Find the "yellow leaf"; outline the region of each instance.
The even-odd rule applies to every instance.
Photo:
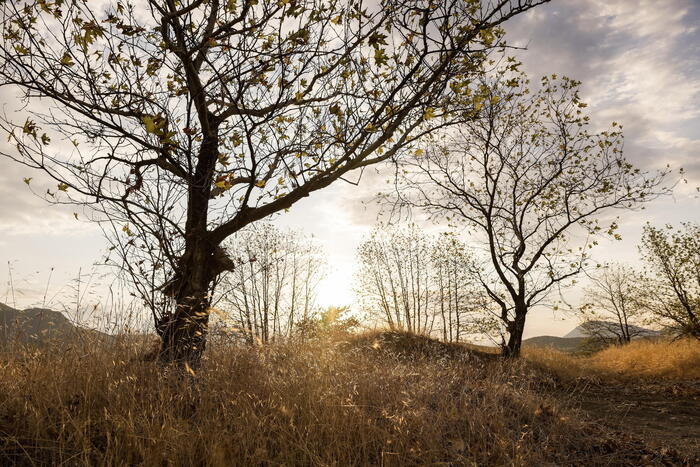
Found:
[[[415,156],[418,157],[422,156],[425,152],[424,149],[419,148],[415,150]]]
[[[163,133],[163,129],[166,123],[166,120],[159,116],[151,116],[147,115],[142,117],[142,122],[147,132],[149,133],[158,135]]]
[[[64,183],[59,183],[58,186],[58,190],[61,191],[66,192],[68,188],[68,185]]]
[[[264,180],[260,180],[256,182],[255,185],[256,186],[260,188],[264,188],[266,184],[266,181]]]
[[[72,58],[68,52],[66,52],[63,56],[61,60],[61,64],[65,66],[71,67],[71,66],[75,65],[75,63],[72,59]]]
[[[29,185],[32,179],[32,177],[25,177],[27,178],[23,178],[24,183],[28,185]]]
[[[28,119],[24,122],[23,129],[23,133],[25,134],[29,134],[35,137],[36,137],[36,133],[37,127],[35,123],[32,120]]]
[[[427,120],[435,117],[435,109],[430,107],[428,109],[427,107],[423,115],[423,119]]]

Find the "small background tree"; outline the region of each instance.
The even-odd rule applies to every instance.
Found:
[[[299,322],[294,336],[302,340],[338,337],[356,330],[360,327],[361,323],[356,317],[351,315],[351,310],[347,307],[339,307],[331,306],[323,310],[310,315]]]
[[[598,343],[604,343],[615,342],[621,345],[628,344],[634,338],[643,336],[649,332],[638,326],[643,323],[644,313],[638,299],[640,293],[638,279],[638,273],[630,267],[618,264],[607,265],[597,274],[590,277],[591,285],[585,289],[585,303],[580,309],[583,319],[582,327],[585,333]]]
[[[473,261],[463,242],[451,233],[428,235],[415,225],[403,226],[378,226],[358,249],[359,271],[357,275],[356,291],[363,309],[370,319],[378,321],[391,328],[439,337],[448,342],[459,342],[469,335],[481,335],[487,330],[484,326],[490,303],[473,275]]]
[[[404,228],[381,226],[374,230],[358,249],[358,259],[361,267],[357,277],[356,291],[364,309],[368,315],[379,319],[392,329],[399,329],[417,333],[429,334],[434,329],[436,316],[431,307],[431,288],[430,265],[432,249],[430,238],[414,225]]]
[[[266,343],[277,338],[290,338],[299,323],[317,313],[316,297],[319,283],[324,278],[325,268],[322,249],[309,238],[298,232],[283,231],[270,224],[260,224],[254,228],[239,233],[225,245],[228,254],[238,265],[234,270],[223,275],[217,286],[215,306],[227,315],[227,322],[250,343]]]

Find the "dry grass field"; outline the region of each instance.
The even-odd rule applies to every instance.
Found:
[[[689,384],[697,376],[698,344],[636,344],[624,350],[612,349],[582,360],[545,351],[530,352],[525,360],[510,362],[465,346],[449,345],[415,335],[388,332],[336,336],[331,339],[248,348],[213,345],[195,378],[183,378],[141,358],[144,348],[119,342],[106,345],[84,342],[67,349],[6,351],[0,356],[0,465],[310,465],[327,466],[372,465],[400,466],[411,465],[694,465],[698,460],[690,449],[656,444],[638,430],[627,430],[611,422],[586,405],[584,393],[618,387],[620,374],[636,380],[655,376]],[[670,352],[675,357],[652,359],[656,351]],[[641,358],[647,367],[633,362]]]
[[[632,379],[651,380],[700,380],[700,342],[694,338],[674,341],[660,340],[637,340],[625,346],[612,346],[586,357],[578,357],[551,349],[529,348],[524,351],[528,359],[559,375],[571,378],[582,377],[595,377],[611,380],[628,380]]]

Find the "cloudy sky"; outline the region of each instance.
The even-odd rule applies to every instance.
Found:
[[[599,261],[636,262],[641,226],[648,221],[656,225],[686,221],[700,222],[700,202],[695,189],[700,184],[700,4],[697,0],[555,0],[507,23],[508,42],[528,49],[517,54],[531,77],[555,73],[583,81],[583,97],[589,104],[592,121],[601,126],[617,121],[624,124],[627,157],[642,168],[683,167],[687,181],[678,183],[673,197],[656,201],[645,210],[627,213],[621,217],[622,242],[602,242],[593,255]],[[104,300],[105,271],[93,271],[92,264],[103,254],[104,244],[99,231],[89,224],[75,220],[71,212],[48,206],[32,195],[22,181],[23,177],[39,176],[0,158],[0,301],[24,307],[43,303],[49,276],[47,300],[56,308],[59,302],[70,308],[76,296],[73,286],[78,275],[101,285],[86,293],[84,284],[81,291],[83,306]],[[324,248],[331,273],[322,285],[321,300],[323,305],[352,305],[356,247],[376,223],[377,209],[371,197],[385,188],[384,177],[372,170],[365,174],[359,187],[341,184],[315,193],[275,219],[275,223],[313,234]],[[563,335],[576,325],[576,320],[564,314],[541,308],[531,315],[525,337],[540,334]],[[5,110],[14,108],[13,96],[4,91],[0,96]],[[574,291],[570,296],[574,303],[579,295]]]

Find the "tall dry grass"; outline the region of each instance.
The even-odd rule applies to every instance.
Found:
[[[696,339],[672,340],[638,340],[624,346],[611,346],[588,356],[574,356],[549,348],[527,348],[524,353],[527,359],[559,375],[571,378],[588,378],[592,377],[612,379],[653,379],[686,380],[700,379],[700,342]]]
[[[308,465],[331,466],[364,465],[608,465],[637,464],[655,457],[635,441],[612,436],[580,419],[556,401],[538,393],[539,378],[524,362],[507,362],[412,335],[384,333],[335,340],[273,345],[261,349],[221,346],[210,349],[194,382],[139,358],[144,349],[124,342],[111,345],[90,344],[56,351],[51,349],[4,352],[0,357],[0,464],[41,465]]]

